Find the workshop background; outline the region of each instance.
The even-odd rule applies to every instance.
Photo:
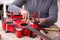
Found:
[[[58,0],[58,20],[56,24],[57,24],[59,28],[60,26],[60,0]]]
[[[29,37],[23,37],[23,38],[21,38],[20,39],[16,37],[15,34],[12,33],[6,33],[3,31],[3,29],[2,29],[2,21],[0,20],[0,34],[1,34],[3,40],[39,40],[39,38],[34,38],[34,39],[33,38],[29,38]],[[6,8],[8,8],[8,5],[10,5],[14,0],[6,0],[4,1],[4,0],[0,0],[0,8],[2,9],[0,10],[0,19],[2,19],[3,17],[6,17],[6,15],[4,14],[7,9]],[[58,0],[58,20],[57,23],[55,23],[57,25],[57,27],[59,27],[60,28],[60,0]],[[58,33],[57,32],[53,32],[51,31],[49,32],[49,36],[51,36],[52,37],[53,35],[59,35],[60,34],[60,32]],[[52,35],[50,35],[51,33]],[[5,16],[2,15],[5,15]],[[5,7],[7,7],[5,8]]]

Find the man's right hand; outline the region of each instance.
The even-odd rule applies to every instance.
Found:
[[[20,7],[19,11],[21,14],[24,20],[28,19],[29,21],[29,12],[21,8]]]

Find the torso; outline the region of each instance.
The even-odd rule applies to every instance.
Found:
[[[49,9],[51,5],[52,1],[53,0],[28,0],[28,2],[26,2],[25,7],[26,10],[30,12],[30,16],[32,16],[32,15],[35,10],[38,14],[39,9],[40,11],[41,18],[42,17],[48,17],[49,15],[48,16],[49,12]]]

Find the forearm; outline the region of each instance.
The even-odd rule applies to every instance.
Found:
[[[19,7],[18,7],[15,5],[9,5],[8,10],[9,12],[13,12],[15,15],[19,13]]]
[[[48,23],[46,24],[50,23],[49,24],[57,22],[57,18],[59,18],[55,15],[45,18],[40,18],[40,20],[39,18],[40,24]],[[38,19],[38,18],[37,17],[37,19]]]
[[[15,0],[10,6],[9,4],[8,11],[11,12],[13,11],[15,15],[18,14],[20,9],[25,2],[23,1],[25,0]]]
[[[56,23],[58,18],[57,14],[55,15],[51,15],[50,17],[46,18],[46,23]]]
[[[57,22],[58,17],[56,16],[58,15],[53,15],[51,16],[50,16],[46,18],[41,18],[39,19],[40,23],[41,24],[48,23],[51,24],[49,23],[53,23]]]

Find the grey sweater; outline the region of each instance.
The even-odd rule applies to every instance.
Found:
[[[18,13],[20,6],[21,8],[23,4],[24,5],[24,9],[28,11],[30,13],[30,17],[34,16],[33,15],[33,12],[36,11],[38,13],[39,9],[40,11],[40,18],[46,18],[46,22],[40,25],[43,26],[50,26],[51,24],[56,22],[57,20],[58,8],[57,4],[57,0],[15,0],[10,6],[9,4],[8,11],[12,12],[11,11],[15,12],[14,13],[14,14],[18,14],[19,12]],[[37,14],[37,15],[38,15],[39,14]]]

